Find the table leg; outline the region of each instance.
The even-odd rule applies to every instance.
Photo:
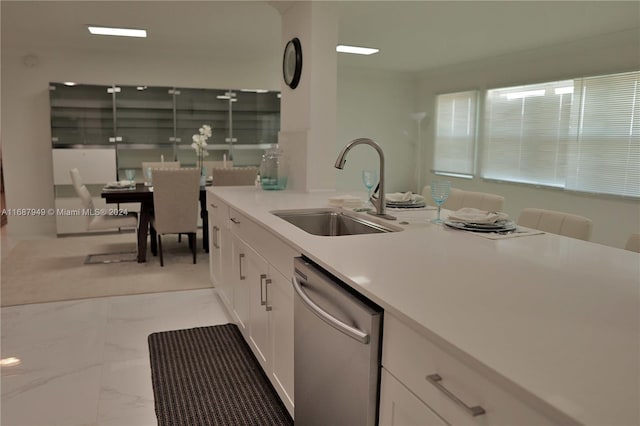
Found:
[[[203,248],[206,253],[210,252],[209,251],[209,246],[208,223],[208,213],[206,203],[206,191],[201,191],[199,199],[200,203],[200,209],[202,222],[203,240]]]
[[[140,217],[140,221],[138,229],[138,254],[137,259],[138,263],[146,262],[147,240],[149,230],[149,226],[151,214],[153,209],[153,202],[141,201]]]

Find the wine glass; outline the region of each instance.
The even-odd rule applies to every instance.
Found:
[[[431,183],[431,194],[434,201],[438,208],[437,213],[437,218],[431,220],[432,223],[436,223],[438,224],[443,222],[440,216],[441,208],[442,204],[446,201],[449,195],[451,186],[451,182],[446,180],[436,180]]]
[[[362,179],[365,186],[368,192],[367,203],[369,203],[372,195],[372,189],[377,182],[378,178],[377,170],[366,169],[362,171]]]
[[[129,182],[130,180],[130,185],[131,187],[135,187],[135,180],[134,182],[136,172],[135,171],[134,169],[125,169],[124,171],[125,177]]]

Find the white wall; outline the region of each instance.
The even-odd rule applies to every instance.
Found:
[[[622,72],[640,69],[640,30],[636,29],[594,38],[473,62],[422,73],[419,77],[419,105],[433,118],[436,94],[473,89],[483,90],[498,87],[556,80],[583,76]],[[640,232],[640,201],[615,197],[566,192],[561,190],[536,188],[531,186],[516,184],[488,182],[477,177],[471,180],[451,178],[453,186],[464,189],[496,193],[506,197],[505,210],[512,218],[517,218],[523,207],[536,207],[564,211],[586,216],[593,220],[594,226],[591,241],[617,247],[623,247],[629,234]],[[433,120],[427,120],[424,129],[423,138],[428,158],[427,169],[432,167],[434,136]],[[424,184],[436,177],[428,172]]]
[[[353,139],[363,137],[370,138],[380,145],[385,154],[385,187],[387,192],[408,191],[413,189],[414,157],[417,128],[415,121],[411,118],[417,100],[415,76],[411,73],[360,69],[344,67],[338,61],[338,100],[337,107],[338,117],[336,150],[334,160],[342,148]],[[361,145],[354,148],[347,156],[347,161],[343,170],[337,170],[337,189],[343,191],[366,191],[361,176],[362,168],[379,169],[378,154],[370,147]]]
[[[163,53],[143,52],[134,56],[105,55],[97,52],[38,50],[15,50],[2,47],[1,100],[1,136],[7,207],[12,208],[54,208],[54,203],[48,83],[67,81],[90,84],[109,84],[214,88],[261,88],[280,90],[280,60],[276,57],[262,62],[248,58],[241,62],[218,61],[204,54],[187,60],[183,57],[177,60]],[[40,217],[9,217],[8,234],[14,236],[55,236],[55,218],[50,216]],[[27,54],[37,55],[38,63],[33,66],[26,66],[22,61]]]

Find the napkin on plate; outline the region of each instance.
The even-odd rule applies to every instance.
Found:
[[[131,186],[135,185],[134,181],[128,180],[120,180],[122,181],[118,181],[108,182],[105,187],[108,188],[127,188]]]
[[[501,212],[490,212],[474,208],[466,207],[458,210],[449,215],[448,220],[452,222],[472,223],[483,224],[489,224],[507,220],[509,219],[508,214]]]
[[[424,197],[418,194],[414,194],[411,192],[398,192],[394,193],[389,193],[385,195],[386,202],[399,203],[419,203],[424,202]]]

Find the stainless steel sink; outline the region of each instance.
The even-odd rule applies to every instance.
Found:
[[[340,209],[324,208],[311,209],[289,210],[272,211],[271,213],[307,232],[314,235],[325,236],[338,236],[392,232],[396,232],[402,229],[366,219],[355,214]]]

